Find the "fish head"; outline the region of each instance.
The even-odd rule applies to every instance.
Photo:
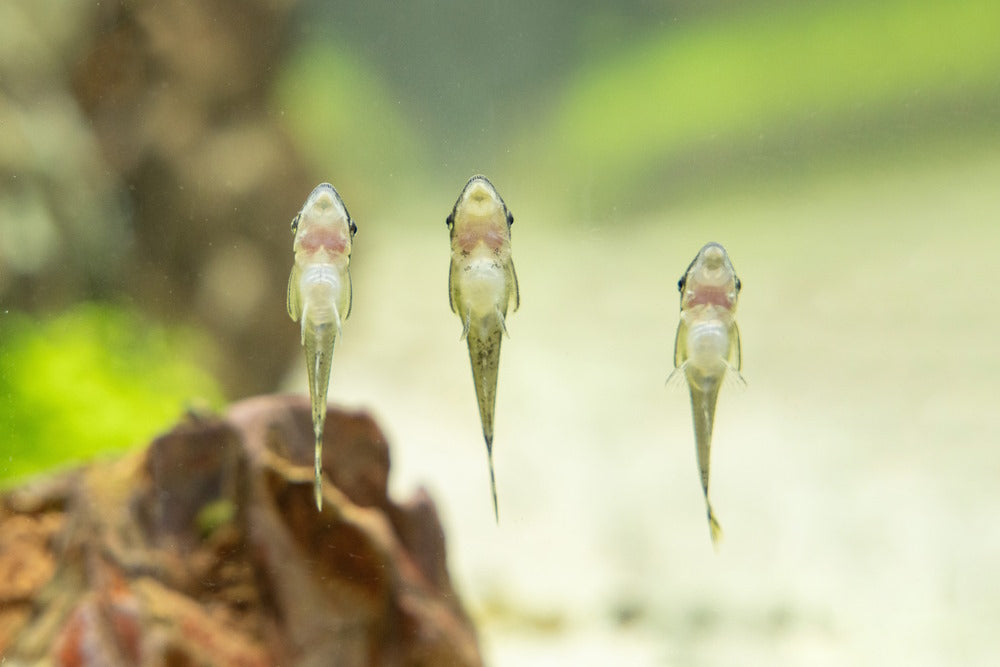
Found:
[[[712,242],[703,246],[679,281],[678,288],[681,294],[681,310],[700,305],[711,305],[731,310],[735,308],[742,284],[736,274],[729,256],[722,245]]]
[[[357,229],[336,189],[328,183],[321,183],[311,193],[300,211],[292,221],[292,232],[294,236],[294,249],[297,255],[301,253],[307,256],[322,259],[324,255],[330,260],[340,257],[350,257],[353,237]]]
[[[467,182],[446,221],[451,235],[453,250],[469,254],[479,243],[494,251],[509,247],[510,237],[510,228],[513,223],[513,217],[503,200],[493,185],[485,176],[475,175]]]

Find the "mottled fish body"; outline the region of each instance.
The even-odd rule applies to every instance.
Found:
[[[495,514],[498,521],[498,508],[492,454],[494,413],[501,341],[506,330],[505,319],[510,305],[515,311],[519,305],[519,289],[511,256],[510,233],[513,217],[493,185],[483,176],[474,176],[466,184],[446,222],[449,229],[452,249],[449,276],[449,297],[451,308],[461,319],[463,327],[462,336],[467,342],[483,432],[488,454],[492,496]]]
[[[332,185],[323,182],[314,189],[292,222],[294,261],[288,284],[287,307],[290,317],[301,324],[301,342],[305,351],[315,442],[315,479],[314,494],[317,508],[322,509],[321,461],[323,433],[334,344],[341,331],[342,322],[351,313],[352,287],[349,268],[352,242],[356,227],[339,195]]]
[[[708,243],[699,252],[677,284],[681,297],[679,323],[675,343],[674,373],[682,373],[687,381],[690,393],[698,463],[712,541],[717,545],[723,533],[709,502],[710,455],[714,417],[720,386],[728,370],[738,374],[741,369],[741,346],[735,314],[741,283],[724,248],[716,243]]]

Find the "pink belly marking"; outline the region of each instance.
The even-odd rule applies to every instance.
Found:
[[[495,250],[501,248],[506,240],[505,236],[503,232],[488,226],[471,227],[458,234],[458,244],[461,250],[469,252],[474,249],[480,242],[484,244],[489,248]]]
[[[323,249],[330,253],[343,253],[346,247],[346,240],[343,235],[339,231],[321,227],[308,230],[300,239],[300,244],[301,248],[310,253]]]
[[[687,306],[706,305],[713,305],[728,309],[732,306],[729,296],[729,290],[725,288],[703,287],[699,287],[694,289],[694,293],[687,302]]]

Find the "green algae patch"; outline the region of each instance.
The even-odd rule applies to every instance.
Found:
[[[39,319],[14,312],[0,314],[0,486],[50,469],[80,463],[97,456],[116,453],[145,442],[175,421],[188,405],[197,404],[222,405],[223,399],[218,384],[201,363],[210,347],[206,340],[191,330],[152,324],[130,310],[102,304],[85,304],[51,317]]]

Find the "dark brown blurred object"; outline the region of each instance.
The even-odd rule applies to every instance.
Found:
[[[115,3],[99,17],[94,41],[78,62],[71,77],[78,101],[92,124],[103,153],[127,187],[132,210],[133,244],[126,258],[127,292],[143,307],[162,317],[186,320],[211,333],[223,355],[218,373],[229,395],[238,396],[271,390],[287,369],[295,344],[294,328],[284,315],[284,293],[291,260],[289,222],[314,184],[280,124],[269,95],[286,49],[286,24],[292,0],[217,0],[194,3],[180,0],[151,3]]]
[[[231,397],[273,390],[296,352],[296,329],[284,313],[285,286],[292,259],[289,223],[315,183],[282,127],[270,94],[289,44],[288,19],[295,0],[165,0],[153,3],[84,3],[71,9],[51,0],[15,0],[1,13],[0,40],[10,43],[0,48],[0,124],[12,130],[0,145],[0,299],[5,307],[34,312],[57,310],[84,299],[129,302],[156,319],[185,323],[209,334],[219,353],[214,371]]]
[[[324,455],[324,510],[317,513],[312,497],[312,433],[308,403],[298,397],[260,397],[234,405],[224,418],[194,416],[152,443],[147,450],[114,462],[96,464],[0,496],[0,655],[10,664],[113,665],[481,665],[475,631],[451,585],[446,568],[444,535],[431,500],[422,490],[406,505],[396,505],[387,496],[389,457],[384,437],[369,416],[332,411],[328,414]]]

